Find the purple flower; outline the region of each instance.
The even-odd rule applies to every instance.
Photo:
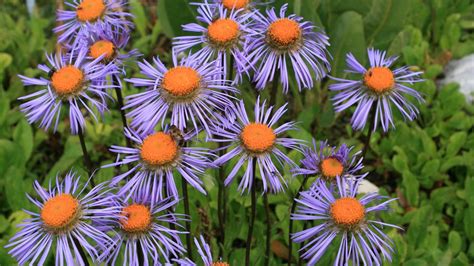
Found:
[[[159,131],[148,134],[139,135],[138,133],[126,129],[125,135],[135,143],[136,147],[131,148],[118,146],[112,146],[111,151],[118,154],[117,162],[102,167],[110,167],[120,165],[129,165],[130,167],[128,171],[115,177],[111,181],[112,185],[116,185],[127,177],[131,176],[125,184],[119,190],[118,195],[128,198],[134,194],[140,194],[143,190],[149,192],[153,200],[159,200],[164,198],[171,197],[178,199],[179,195],[176,185],[174,171],[178,173],[193,187],[202,193],[207,194],[203,187],[203,182],[200,177],[210,165],[210,158],[212,155],[207,148],[189,147],[183,146],[177,136],[174,136],[172,130]],[[183,136],[183,141],[189,141],[192,136],[189,134]],[[120,161],[120,155],[124,156]]]
[[[102,115],[106,109],[107,111],[106,98],[112,99],[107,93],[107,89],[113,88],[113,85],[108,84],[106,77],[116,72],[115,67],[111,64],[104,65],[100,63],[102,57],[96,59],[92,61],[87,60],[86,57],[88,51],[83,48],[73,50],[66,56],[59,54],[56,56],[50,55],[46,55],[48,61],[51,67],[44,65],[38,65],[38,68],[47,74],[47,77],[31,78],[19,75],[25,86],[44,86],[46,88],[18,99],[28,101],[20,105],[21,111],[25,113],[29,123],[39,122],[40,127],[46,129],[50,128],[54,120],[54,131],[56,131],[59,121],[61,112],[63,105],[69,106],[69,116],[71,131],[73,134],[77,134],[79,130],[83,130],[85,126],[85,120],[82,107],[96,120],[98,119],[90,107],[95,107]]]
[[[237,121],[224,121],[224,127],[214,129],[215,142],[226,142],[230,143],[224,149],[232,148],[228,153],[217,159],[214,163],[219,166],[224,164],[235,157],[240,157],[227,177],[225,181],[226,186],[230,184],[244,164],[248,163],[239,186],[240,191],[251,190],[253,180],[252,176],[254,161],[260,170],[258,172],[263,182],[264,191],[279,192],[283,190],[286,185],[286,181],[272,160],[274,158],[282,168],[286,164],[292,167],[296,167],[295,163],[286,155],[286,152],[281,151],[278,146],[290,149],[301,151],[301,147],[302,141],[279,136],[289,130],[295,130],[295,122],[288,122],[276,127],[278,121],[286,111],[286,104],[280,108],[272,115],[273,106],[265,109],[265,100],[261,105],[258,97],[254,108],[255,120],[250,122],[245,109],[243,100],[233,108],[237,117]]]
[[[74,10],[57,10],[57,21],[62,24],[53,29],[55,33],[61,33],[57,41],[61,43],[69,43],[74,40],[78,34],[85,34],[87,35],[95,32],[102,28],[111,27],[121,32],[128,31],[134,27],[132,22],[125,20],[133,15],[123,10],[127,8],[127,1],[123,0],[74,0],[70,1],[65,1],[65,5],[66,5]]]
[[[249,18],[254,14],[250,12],[246,12],[242,9],[236,10],[235,9],[229,10],[222,5],[210,4],[206,1],[205,3],[194,3],[198,8],[198,15],[197,19],[205,25],[194,23],[183,25],[184,31],[200,34],[196,36],[184,36],[174,38],[173,49],[175,53],[186,51],[195,46],[200,46],[204,45],[204,47],[194,54],[196,60],[203,61],[212,60],[216,59],[215,63],[217,68],[223,69],[221,78],[225,78],[228,71],[227,54],[229,53],[234,59],[234,63],[233,67],[236,71],[235,83],[239,81],[243,73],[247,73],[248,63],[246,56],[242,50],[243,44],[250,30],[248,26],[250,22]]]
[[[294,173],[298,175],[315,175],[326,179],[327,180],[334,180],[338,176],[344,176],[348,175],[354,177],[361,177],[356,173],[363,168],[362,162],[363,158],[358,156],[362,153],[359,151],[351,155],[352,147],[348,147],[344,143],[338,148],[329,146],[327,141],[321,141],[318,149],[315,141],[313,138],[313,148],[305,148],[303,153],[304,155],[301,161],[302,166],[293,170]]]
[[[84,261],[79,252],[80,247],[95,261],[99,255],[95,245],[104,248],[112,244],[112,239],[104,232],[98,229],[90,223],[106,223],[112,216],[120,214],[120,210],[114,207],[103,207],[107,204],[105,194],[109,192],[104,183],[98,185],[88,192],[84,193],[87,182],[82,189],[79,184],[80,177],[75,177],[73,172],[69,172],[61,182],[56,176],[56,187],[51,188],[51,183],[48,190],[42,188],[37,180],[34,184],[34,188],[39,196],[38,200],[27,195],[30,201],[39,208],[41,212],[24,211],[33,217],[25,220],[20,226],[21,230],[12,237],[6,248],[12,248],[9,253],[15,258],[20,266],[30,261],[30,265],[43,265],[52,247],[55,247],[55,265],[84,265]]]
[[[314,80],[319,80],[325,77],[330,68],[330,64],[328,60],[329,54],[326,47],[329,46],[328,38],[323,31],[314,31],[318,28],[311,23],[295,15],[285,16],[287,4],[281,6],[279,18],[273,8],[266,11],[267,17],[258,12],[255,13],[254,18],[255,22],[251,27],[255,33],[250,34],[245,49],[248,55],[248,59],[256,69],[254,80],[258,89],[264,89],[267,83],[278,77],[277,71],[279,70],[280,81],[282,82],[284,94],[288,92],[289,82],[288,78],[289,74],[287,61],[293,69],[299,90],[303,88],[312,88],[314,84]]]
[[[207,244],[202,235],[201,235],[199,240],[196,238],[194,238],[194,242],[197,248],[197,250],[200,256],[204,266],[229,266],[229,264],[225,262],[220,261],[214,262],[213,259],[212,252],[210,246]],[[181,266],[195,266],[198,265],[190,260],[191,259],[186,258],[185,259],[181,259],[175,260],[176,263]]]
[[[130,33],[127,31],[116,29],[112,27],[107,27],[105,28],[99,28],[94,32],[85,34],[81,34],[77,37],[80,38],[80,45],[83,45],[88,51],[88,57],[90,60],[94,60],[102,56],[102,60],[101,63],[105,64],[112,62],[116,67],[118,72],[114,75],[126,75],[124,64],[135,59],[141,55],[137,49],[126,52],[125,50],[130,38]]]
[[[300,199],[295,199],[299,204],[295,213],[290,216],[292,220],[313,221],[317,224],[308,229],[293,234],[292,240],[298,243],[308,241],[303,247],[303,258],[309,260],[307,265],[315,265],[324,254],[333,241],[340,242],[335,239],[341,239],[334,265],[345,265],[351,260],[353,265],[381,265],[383,258],[391,262],[391,257],[393,241],[381,230],[385,226],[402,229],[396,226],[379,221],[374,218],[378,213],[389,209],[389,203],[397,199],[382,200],[388,198],[374,193],[370,193],[357,198],[357,189],[361,179],[348,179],[336,176],[337,186],[330,188],[324,179],[318,179],[311,189],[300,194]]]
[[[346,61],[348,68],[347,73],[363,74],[361,78],[357,80],[342,79],[331,77],[338,83],[330,84],[329,89],[337,92],[333,99],[335,110],[340,112],[354,105],[357,105],[351,121],[352,127],[357,130],[362,130],[365,126],[370,112],[375,115],[373,130],[375,131],[380,120],[380,122],[384,131],[388,131],[390,125],[394,127],[392,108],[393,103],[405,119],[411,120],[415,119],[418,113],[418,109],[403,96],[406,95],[412,96],[420,102],[424,101],[420,93],[402,83],[412,84],[424,81],[420,78],[421,72],[413,72],[406,66],[400,67],[392,71],[391,67],[398,57],[386,57],[386,52],[373,49],[368,49],[368,55],[371,67],[367,70],[359,63],[351,53],[346,55]]]
[[[131,126],[141,132],[150,132],[161,120],[162,126],[169,113],[171,119],[170,124],[175,125],[183,132],[190,124],[197,131],[200,126],[204,127],[208,135],[211,134],[210,127],[216,120],[220,120],[220,111],[224,111],[227,106],[231,104],[233,97],[229,93],[238,91],[229,85],[228,81],[214,78],[221,75],[222,70],[215,67],[216,63],[197,60],[192,56],[186,57],[179,64],[175,55],[173,55],[173,67],[168,70],[158,58],[153,59],[154,66],[146,61],[138,64],[146,78],[134,78],[126,80],[137,87],[146,87],[147,91],[126,97],[127,102],[124,108],[131,109],[127,115],[132,118]]]
[[[118,199],[110,202],[111,204],[120,209],[121,213],[115,216],[114,221],[97,226],[104,231],[114,230],[117,232],[113,237],[113,244],[106,247],[101,250],[100,261],[112,265],[117,265],[117,261],[121,256],[123,265],[139,266],[140,265],[162,265],[162,263],[170,263],[170,258],[177,257],[185,251],[179,236],[181,234],[188,233],[175,229],[171,229],[166,226],[173,223],[175,227],[181,227],[179,222],[183,220],[183,215],[173,213],[173,209],[179,200],[169,198],[155,202],[147,191],[143,193],[136,194],[130,199]]]

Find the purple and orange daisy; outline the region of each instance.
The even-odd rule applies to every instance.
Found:
[[[245,13],[245,11],[249,11],[259,5],[268,5],[268,4],[273,2],[273,0],[263,1],[265,0],[212,0],[213,4],[221,5],[225,8],[230,11],[232,10],[236,10],[243,9]]]
[[[253,78],[256,83],[257,89],[264,89],[267,84],[279,75],[283,88],[284,93],[288,93],[289,81],[288,65],[293,69],[299,90],[303,88],[312,88],[314,84],[314,80],[319,80],[325,77],[330,68],[330,64],[328,59],[329,55],[327,48],[329,44],[327,35],[310,22],[304,21],[302,17],[294,15],[285,16],[288,5],[286,4],[281,7],[279,17],[273,8],[267,9],[266,13],[267,17],[256,11],[253,17],[254,23],[250,26],[254,32],[248,35],[248,40],[245,49],[251,65],[255,67],[256,71]]]
[[[286,185],[286,181],[275,164],[272,159],[274,158],[282,168],[285,164],[291,167],[296,167],[296,165],[284,152],[280,150],[279,146],[289,149],[301,150],[302,141],[279,136],[289,130],[295,130],[295,122],[288,122],[276,127],[278,121],[286,111],[286,104],[271,114],[275,106],[265,107],[265,100],[261,105],[258,97],[254,109],[255,121],[251,121],[248,116],[243,101],[236,104],[234,110],[236,117],[236,121],[223,121],[224,125],[214,130],[215,139],[211,140],[217,142],[230,143],[222,149],[232,148],[228,153],[216,159],[214,163],[219,166],[224,164],[235,157],[240,157],[229,174],[224,182],[226,186],[230,184],[244,164],[248,164],[238,189],[244,191],[249,190],[253,185],[253,172],[254,160],[258,166],[260,176],[263,182],[263,188],[265,192],[269,190],[276,193],[282,191]]]
[[[363,167],[361,154],[360,150],[351,155],[351,152],[353,148],[343,144],[338,148],[329,146],[327,141],[321,141],[318,148],[315,140],[313,138],[313,148],[305,148],[303,151],[303,158],[301,161],[302,166],[293,170],[294,173],[298,175],[307,175],[320,177],[330,181],[339,176],[339,177],[348,175],[352,177],[361,177],[357,174]]]
[[[127,7],[127,1],[123,0],[68,0],[64,4],[74,10],[57,10],[57,21],[64,24],[62,24],[53,29],[55,33],[61,33],[57,41],[61,43],[68,43],[76,39],[78,34],[82,35],[83,34],[87,35],[95,32],[102,28],[111,27],[121,32],[128,31],[133,28],[133,23],[126,20],[133,15],[125,11]]]
[[[33,217],[25,220],[20,226],[21,230],[12,237],[6,248],[12,248],[9,252],[17,261],[20,266],[28,262],[32,265],[43,265],[53,246],[55,250],[55,265],[86,265],[84,259],[78,250],[82,249],[95,261],[100,257],[96,247],[106,248],[112,244],[113,240],[104,232],[96,228],[92,223],[105,223],[111,221],[111,217],[119,214],[120,210],[114,207],[106,207],[109,198],[105,196],[110,191],[105,183],[99,184],[87,193],[84,192],[87,183],[81,188],[79,182],[81,177],[75,177],[75,173],[69,172],[61,182],[56,176],[56,186],[47,190],[42,187],[37,180],[33,185],[40,199],[33,198],[28,195],[29,200],[40,209],[40,212],[24,211]]]
[[[209,149],[196,147],[189,147],[181,145],[179,140],[175,138],[170,130],[159,131],[148,134],[139,135],[139,134],[130,130],[126,129],[124,134],[137,146],[131,147],[112,146],[111,151],[118,154],[118,162],[102,167],[109,167],[123,165],[130,165],[130,169],[126,172],[117,176],[112,179],[111,184],[115,185],[119,183],[127,177],[131,176],[125,184],[119,190],[118,195],[125,195],[127,198],[143,190],[149,191],[153,200],[160,200],[164,198],[171,197],[179,199],[179,194],[176,185],[174,171],[178,173],[193,187],[202,193],[207,194],[203,187],[203,182],[200,177],[211,164],[210,158],[214,155],[209,153]],[[190,141],[192,136],[190,133],[183,136],[185,142]],[[121,154],[125,157],[119,160]]]
[[[309,191],[305,191],[300,194],[300,199],[295,199],[299,204],[295,213],[291,215],[291,220],[312,221],[317,222],[315,226],[293,234],[292,241],[299,243],[308,241],[303,247],[302,257],[309,260],[307,265],[315,265],[333,242],[339,243],[337,239],[341,239],[334,265],[346,265],[350,260],[355,265],[381,265],[383,259],[390,261],[393,250],[393,241],[382,231],[382,227],[400,228],[394,225],[385,223],[376,219],[376,214],[389,209],[389,203],[397,199],[389,199],[376,193],[370,193],[357,197],[357,189],[361,179],[348,179],[338,176],[336,180],[337,186],[328,187],[327,181],[319,178]]]
[[[195,46],[200,45],[205,45],[199,51],[194,54],[197,60],[206,61],[210,59],[215,60],[217,68],[223,68],[222,76],[226,77],[228,71],[227,54],[229,53],[234,59],[234,65],[232,66],[236,71],[235,82],[238,82],[243,74],[247,72],[248,64],[246,56],[243,51],[243,44],[250,30],[248,26],[253,13],[244,11],[243,9],[233,9],[229,10],[222,5],[209,4],[207,1],[204,3],[193,3],[199,6],[197,10],[199,14],[197,20],[203,23],[205,26],[195,23],[183,25],[184,31],[201,34],[196,36],[184,36],[174,38],[173,49],[175,53],[186,51]]]
[[[219,113],[225,110],[231,104],[234,97],[228,94],[238,92],[236,88],[232,87],[229,81],[214,78],[222,76],[222,69],[216,68],[214,61],[208,62],[197,60],[191,55],[179,61],[174,53],[173,58],[173,67],[168,69],[157,57],[153,60],[154,66],[146,61],[138,64],[146,78],[134,78],[126,80],[137,87],[146,87],[147,91],[128,96],[125,108],[130,110],[126,115],[132,118],[131,126],[141,132],[150,132],[161,120],[162,126],[169,113],[171,119],[170,124],[175,125],[183,132],[190,124],[197,132],[201,126],[206,130],[207,134],[211,135],[210,125],[221,119]]]
[[[167,227],[172,224],[176,227],[181,227],[179,222],[183,220],[183,215],[173,213],[174,206],[178,203],[178,200],[169,198],[155,202],[149,193],[142,191],[143,193],[133,195],[130,199],[126,199],[120,198],[110,201],[114,207],[119,209],[120,213],[116,215],[114,221],[97,225],[102,231],[109,231],[113,230],[117,232],[113,238],[113,243],[105,248],[101,249],[100,261],[112,265],[117,265],[117,260],[121,259],[123,265],[139,266],[144,265],[161,265],[170,263],[170,258],[178,257],[186,251],[181,242],[179,235],[187,233],[176,229],[171,229]]]
[[[110,63],[105,65],[101,64],[102,56],[92,61],[87,60],[87,56],[88,50],[83,48],[73,50],[66,56],[59,54],[56,56],[50,55],[46,55],[48,61],[51,66],[42,65],[38,65],[38,68],[47,74],[47,77],[31,78],[19,75],[25,86],[42,86],[46,88],[34,93],[19,98],[19,100],[29,100],[19,106],[21,111],[25,113],[29,123],[39,122],[40,128],[49,129],[54,122],[54,131],[56,131],[60,117],[62,107],[66,104],[69,108],[69,116],[71,132],[76,134],[85,127],[85,119],[82,108],[91,116],[96,120],[97,119],[91,107],[95,107],[102,115],[107,109],[106,98],[112,99],[106,91],[114,86],[107,83],[107,76],[117,73],[116,67]]]
[[[375,131],[380,121],[383,131],[388,131],[390,126],[394,127],[392,108],[392,103],[396,107],[405,119],[411,120],[415,119],[419,111],[404,95],[413,96],[420,103],[424,101],[420,93],[413,89],[403,84],[404,83],[412,85],[415,83],[424,81],[420,77],[423,72],[417,72],[411,71],[409,67],[405,66],[392,70],[392,66],[398,57],[386,57],[386,52],[373,49],[368,49],[368,56],[370,64],[369,70],[363,67],[351,53],[346,55],[347,73],[362,74],[361,78],[357,80],[344,79],[332,77],[336,83],[330,85],[329,89],[337,92],[333,99],[335,110],[340,112],[354,105],[357,105],[351,121],[352,127],[357,130],[362,130],[365,126],[369,116],[369,113],[373,112],[374,116],[373,130]]]

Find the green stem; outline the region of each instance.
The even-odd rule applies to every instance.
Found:
[[[255,175],[256,169],[256,159],[254,158],[252,165],[253,169],[252,170],[252,177],[251,175],[252,180],[251,185],[252,183],[251,190],[251,210],[249,224],[247,237],[246,248],[245,266],[250,266],[250,254],[252,238],[256,212],[256,185],[255,181],[256,181]]]

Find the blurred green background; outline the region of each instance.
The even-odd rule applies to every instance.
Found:
[[[289,12],[300,15],[324,29],[330,37],[333,68],[331,75],[341,77],[345,66],[345,53],[351,52],[366,64],[366,47],[388,50],[390,55],[401,55],[398,64],[407,64],[424,71],[425,82],[414,87],[425,95],[426,104],[420,105],[421,115],[415,122],[406,123],[398,117],[395,129],[386,134],[374,133],[364,164],[369,180],[380,187],[381,193],[400,199],[392,205],[393,211],[383,215],[384,221],[404,227],[405,231],[389,229],[388,233],[394,240],[396,247],[392,265],[473,265],[474,258],[474,106],[468,103],[456,84],[439,85],[444,75],[444,67],[449,61],[474,53],[474,0],[290,0]],[[0,247],[0,265],[16,264],[3,247],[17,230],[15,226],[28,216],[21,209],[36,210],[26,198],[24,193],[32,193],[32,183],[36,178],[45,184],[58,173],[63,173],[73,167],[81,176],[86,176],[78,138],[69,134],[68,120],[64,119],[56,133],[42,131],[28,124],[18,107],[20,103],[17,98],[37,90],[23,87],[17,75],[36,76],[40,74],[35,65],[45,62],[45,52],[54,52],[56,36],[51,32],[55,24],[55,9],[62,6],[51,0],[37,0],[29,11],[26,2],[19,0],[0,0]],[[314,137],[318,140],[328,139],[333,146],[346,143],[362,150],[365,132],[353,132],[349,124],[351,112],[335,114],[329,99],[328,81],[324,80],[311,90],[298,93],[295,85],[289,95],[278,95],[277,104],[289,102],[289,111],[284,120],[298,120],[301,130],[291,133],[292,137],[309,140]],[[157,55],[165,61],[170,61],[171,37],[183,35],[180,24],[195,22],[196,10],[185,0],[131,0],[130,4],[136,26],[129,48],[137,48],[148,59]],[[250,197],[237,192],[235,182],[228,190],[225,252],[224,257],[231,265],[239,265],[243,258],[247,228],[246,210],[250,205]],[[115,156],[107,150],[113,144],[125,145],[119,113],[114,103],[100,123],[88,123],[86,133],[87,146],[97,166],[112,162]],[[203,234],[213,242],[213,249],[217,250],[216,237],[218,233],[216,172],[209,170],[204,179],[210,196],[206,197],[195,191],[191,191],[192,230],[194,235]],[[272,252],[271,265],[283,264],[287,255],[289,208],[301,181],[295,177],[286,193],[270,196],[272,230]],[[262,263],[265,246],[265,218],[263,201],[259,196],[254,234],[256,243],[251,253],[256,266]],[[252,106],[257,94],[246,81],[240,88],[244,99]],[[98,170],[97,180],[109,180],[115,173],[113,168]],[[320,265],[328,265],[336,254],[329,252],[323,258]],[[128,78],[137,74],[137,67],[132,63],[127,69]],[[139,90],[125,86],[124,92],[127,96]],[[293,151],[289,155],[297,162],[302,156]],[[286,1],[278,0],[270,4],[278,8]],[[194,145],[216,147],[211,143],[199,142]],[[291,178],[290,169],[284,169],[286,177]],[[294,228],[301,231],[302,225],[297,222]],[[268,98],[268,89],[262,94]],[[177,211],[183,212],[181,205]]]

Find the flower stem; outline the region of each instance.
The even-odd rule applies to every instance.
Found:
[[[369,150],[370,146],[370,141],[375,123],[375,118],[374,111],[376,111],[372,108],[369,112],[369,124],[368,133],[365,140],[364,148],[363,150],[362,157],[365,157],[368,150]]]
[[[309,179],[309,175],[305,175],[301,185],[296,196],[293,201],[291,208],[290,215],[294,213],[297,205],[296,199],[298,199],[301,193],[305,187],[308,179]],[[292,262],[292,243],[291,236],[293,229],[293,221],[290,216],[289,227],[289,231],[288,235],[289,243],[288,247],[289,253],[288,251],[289,256],[288,261],[288,266],[290,266]]]
[[[182,179],[182,188],[183,198],[185,213],[187,219],[185,222],[186,232],[187,230],[188,234],[186,234],[186,241],[188,257],[191,261],[193,260],[192,255],[192,249],[191,228],[191,218],[189,204],[189,198],[188,194],[187,183],[184,177]]]
[[[124,104],[121,87],[119,86],[120,84],[119,77],[116,75],[112,75],[113,85],[115,86],[115,90],[117,97],[118,106],[121,114],[121,118],[124,132],[125,134],[125,130],[127,127],[127,122],[125,112],[123,109]],[[131,140],[124,134],[127,146],[127,147],[131,148],[132,146]]]
[[[270,258],[270,254],[271,248],[270,250],[271,244],[271,212],[268,201],[268,197],[267,193],[264,193],[263,196],[264,205],[265,209],[265,214],[267,223],[266,232],[266,245],[264,261],[264,266],[268,266],[269,264]]]
[[[95,183],[93,178],[92,175],[93,171],[92,167],[92,163],[88,153],[87,148],[85,143],[84,134],[81,128],[78,131],[79,141],[80,139],[81,148],[83,153],[83,157],[85,166],[87,169],[90,179],[90,183],[92,187],[95,187]]]
[[[246,248],[246,252],[245,265],[248,266],[250,265],[250,254],[252,238],[254,224],[255,220],[256,208],[256,180],[255,176],[256,168],[256,160],[257,159],[253,158],[252,168],[251,197],[251,210],[248,229]]]

